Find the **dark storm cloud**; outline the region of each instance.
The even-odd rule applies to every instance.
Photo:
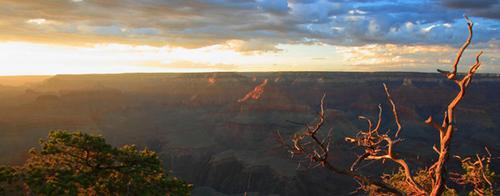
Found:
[[[291,0],[290,2],[295,3],[299,3],[306,4],[315,3],[319,1],[317,0]]]
[[[498,3],[498,0],[472,0],[474,1],[468,0],[443,0],[443,2],[446,6],[454,8],[487,8],[492,6]]]
[[[446,6],[450,8],[453,8],[465,10],[467,12],[471,15],[479,16],[483,17],[496,19],[500,19],[500,0],[473,0],[475,1],[467,0],[442,0],[442,3]]]
[[[58,42],[78,42],[110,40],[120,42],[128,42],[141,44],[172,45],[186,47],[199,47],[224,43],[230,40],[241,40],[249,42],[247,50],[273,50],[277,44],[312,43],[324,43],[336,45],[362,45],[371,43],[418,44],[457,44],[462,42],[466,35],[466,27],[462,15],[466,12],[476,23],[476,42],[483,43],[500,39],[498,32],[499,4],[498,0],[460,1],[444,0],[440,2],[435,0],[419,1],[400,1],[396,2],[387,0],[374,1],[320,0],[138,0],[59,0],[55,1],[37,0],[30,1],[2,0],[0,4],[0,38],[9,39],[31,39]]]

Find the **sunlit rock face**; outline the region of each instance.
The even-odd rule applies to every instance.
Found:
[[[367,125],[356,117],[360,115],[376,118],[378,103],[384,107],[382,127],[395,131],[395,127],[383,89],[383,81],[390,88],[403,124],[401,136],[404,140],[395,148],[415,168],[436,158],[431,148],[438,136],[436,131],[423,123],[430,114],[437,120],[456,91],[455,85],[436,74],[414,73],[219,73],[88,75],[59,75],[22,86],[0,85],[0,164],[19,163],[24,159],[29,148],[37,145],[39,138],[45,137],[50,130],[60,129],[77,130],[104,135],[108,141],[116,145],[133,143],[160,152],[165,166],[173,171],[175,175],[195,184],[194,195],[230,195],[243,193],[289,195],[316,195],[347,194],[355,189],[355,184],[351,179],[329,173],[319,168],[307,170],[307,162],[300,165],[289,159],[289,154],[279,146],[275,138],[276,131],[287,137],[303,129],[304,124],[313,121],[319,109],[319,101],[323,93],[327,93],[326,106],[327,122],[324,132],[332,127],[335,137],[331,161],[338,165],[348,165],[355,159],[351,146],[343,141],[344,136],[352,135]],[[500,151],[500,113],[500,77],[496,75],[478,75],[458,108],[456,117],[457,129],[452,145],[453,154],[470,155],[483,152],[483,146],[488,146],[493,153]],[[392,172],[396,168],[387,163],[367,166],[364,171]]]

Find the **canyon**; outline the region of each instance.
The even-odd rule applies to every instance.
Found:
[[[178,177],[194,184],[193,195],[240,195],[244,193],[259,195],[328,195],[332,193],[347,194],[356,189],[356,183],[351,179],[331,173],[321,168],[307,168],[307,163],[299,165],[276,140],[277,131],[287,138],[304,129],[304,124],[313,122],[318,112],[320,98],[326,93],[326,120],[324,134],[331,128],[334,132],[331,161],[338,165],[347,167],[354,161],[356,150],[343,139],[366,128],[366,123],[357,118],[361,115],[376,119],[379,103],[384,109],[382,126],[395,131],[391,110],[386,99],[382,83],[387,84],[397,105],[403,127],[400,137],[404,139],[396,146],[397,153],[409,161],[413,170],[437,158],[431,147],[438,141],[438,133],[423,122],[430,115],[439,121],[446,106],[457,91],[454,84],[438,74],[428,73],[378,72],[371,73],[351,72],[282,72],[228,73],[169,73],[78,75],[59,75],[43,78],[23,84],[0,79],[0,164],[19,164],[26,158],[29,148],[33,147],[52,130],[79,131],[102,135],[113,145],[135,144],[140,147],[154,150],[159,153],[165,167]],[[485,145],[497,158],[500,150],[500,101],[500,74],[477,74],[463,101],[457,108],[456,122],[458,127],[452,144],[452,155],[472,155],[485,153]],[[398,170],[392,163],[376,163],[367,166],[362,170],[368,174],[391,173]],[[456,168],[459,163],[450,158],[450,169]]]

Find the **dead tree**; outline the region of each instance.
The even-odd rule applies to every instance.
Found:
[[[280,143],[287,148],[293,157],[301,157],[299,164],[309,162],[309,167],[316,167],[321,166],[333,172],[351,177],[357,181],[360,185],[360,190],[369,191],[384,192],[399,195],[405,194],[414,195],[431,195],[433,196],[442,195],[446,182],[447,177],[444,168],[449,156],[449,149],[455,126],[454,119],[455,109],[462,99],[467,89],[470,85],[473,77],[481,64],[479,59],[482,53],[480,51],[476,56],[476,61],[463,76],[461,79],[458,79],[457,68],[464,51],[471,44],[473,23],[465,16],[469,32],[469,36],[458,52],[450,72],[437,69],[442,74],[449,80],[453,82],[459,87],[459,91],[452,101],[448,104],[447,109],[443,114],[444,118],[442,124],[436,124],[431,116],[424,122],[436,128],[439,132],[439,142],[438,146],[434,145],[433,148],[439,156],[435,163],[426,169],[427,175],[431,182],[431,189],[425,189],[414,180],[414,175],[407,162],[396,154],[393,149],[395,144],[401,141],[399,135],[402,128],[397,111],[396,105],[392,98],[387,85],[383,84],[386,96],[388,101],[392,107],[392,111],[397,130],[393,135],[389,130],[381,133],[382,111],[382,107],[379,105],[378,119],[374,128],[372,122],[368,117],[360,116],[359,118],[368,122],[368,129],[360,131],[354,136],[345,138],[346,141],[362,149],[364,153],[358,156],[349,169],[336,168],[329,160],[330,150],[330,145],[332,134],[331,129],[325,137],[320,137],[318,133],[322,127],[325,121],[325,113],[324,109],[325,95],[321,98],[320,110],[318,117],[318,121],[313,125],[307,125],[305,130],[293,136],[289,142],[286,142],[278,132],[278,138]],[[366,177],[357,172],[358,166],[361,162],[370,160],[391,161],[399,165],[402,169],[405,178],[404,182],[406,187],[404,192],[394,187],[389,183]],[[474,182],[474,186],[484,186],[483,180],[492,186],[486,177],[478,175]],[[476,166],[482,171],[484,158],[482,159],[477,156],[478,161],[469,163],[469,165]],[[460,179],[463,184],[470,183],[467,179],[463,179],[458,176],[454,179]]]
[[[444,167],[449,157],[449,152],[450,144],[454,131],[455,125],[454,120],[455,108],[462,100],[465,93],[471,82],[474,75],[480,66],[481,64],[479,59],[482,54],[482,51],[477,54],[475,64],[472,65],[469,70],[462,79],[457,79],[457,68],[464,51],[470,44],[473,34],[473,22],[469,18],[465,17],[468,27],[469,35],[466,41],[460,49],[453,65],[453,70],[450,72],[444,72],[447,79],[458,85],[459,91],[453,100],[448,104],[447,111],[444,112],[443,117],[444,115],[443,121],[440,125],[434,122],[432,117],[430,116],[425,122],[435,128],[439,131],[440,139],[439,147],[433,147],[439,156],[437,161],[431,166],[429,171],[434,175],[433,179],[433,187],[430,195],[441,195],[444,189],[446,173],[444,171]]]
[[[299,165],[307,161],[308,165],[307,168],[314,168],[320,166],[325,168],[335,173],[351,177],[359,183],[361,189],[368,191],[368,189],[375,187],[380,192],[388,192],[397,195],[403,195],[403,193],[389,184],[377,179],[372,179],[355,171],[341,168],[334,166],[329,160],[329,152],[332,139],[332,130],[329,131],[326,137],[321,138],[318,134],[325,121],[325,100],[326,94],[324,94],[320,103],[320,111],[318,115],[318,121],[313,125],[305,125],[306,129],[303,131],[296,134],[292,137],[291,142],[287,142],[281,135],[280,132],[277,132],[277,137],[280,144],[288,149],[293,159],[299,157]]]
[[[360,155],[354,162],[351,167],[351,171],[356,170],[356,166],[362,161],[369,160],[390,160],[400,165],[404,172],[408,186],[412,191],[411,193],[415,195],[424,195],[425,191],[413,179],[410,168],[405,160],[398,157],[394,152],[394,144],[402,140],[397,138],[400,132],[402,127],[399,121],[399,115],[398,117],[396,106],[385,83],[383,86],[388,100],[391,104],[394,117],[398,129],[394,137],[390,137],[389,131],[381,134],[380,131],[382,119],[382,108],[379,104],[379,113],[376,126],[372,129],[372,124],[370,119],[361,115],[359,119],[365,119],[368,123],[368,130],[359,132],[355,137],[346,137],[345,141],[349,142],[363,149],[365,154]]]

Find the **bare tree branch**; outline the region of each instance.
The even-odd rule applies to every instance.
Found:
[[[425,123],[430,124],[435,127],[440,131],[439,156],[436,162],[431,166],[431,170],[428,170],[434,175],[431,195],[436,196],[442,194],[444,190],[445,178],[444,166],[448,159],[449,155],[449,149],[451,141],[454,131],[454,113],[456,106],[460,103],[464,96],[467,88],[471,81],[473,76],[481,64],[479,58],[483,52],[478,53],[476,56],[476,60],[475,64],[471,66],[468,72],[464,77],[460,80],[456,78],[457,66],[464,51],[470,43],[473,33],[472,32],[473,23],[466,17],[469,32],[469,36],[462,47],[457,54],[457,58],[453,66],[453,72],[448,75],[447,78],[453,81],[457,84],[459,88],[459,92],[455,97],[448,105],[447,110],[444,115],[443,125],[441,127],[437,127],[432,121],[432,118],[429,118]]]
[[[389,92],[387,85],[384,83],[383,82],[384,89],[386,93],[387,98],[390,103],[392,107],[392,111],[398,128],[396,133],[395,136],[397,138],[402,128],[399,118],[396,108],[396,106]]]
[[[324,124],[326,116],[325,115],[325,102],[326,94],[324,94],[320,103],[320,111],[318,115],[318,120],[313,126],[306,126],[306,130],[292,136],[291,144],[285,141],[279,132],[277,132],[278,141],[282,146],[286,147],[293,157],[302,157],[299,162],[299,164],[304,161],[309,160],[310,166],[309,168],[313,168],[321,166],[335,173],[348,176],[356,180],[361,186],[360,188],[366,190],[368,186],[375,186],[383,192],[389,192],[396,195],[403,195],[401,192],[390,185],[383,182],[383,181],[371,179],[358,173],[354,172],[354,170],[347,170],[336,167],[329,162],[330,145],[332,138],[332,130],[329,131],[326,137],[321,138],[318,134]],[[368,120],[370,128],[372,121]],[[377,122],[378,126],[380,126],[380,122]],[[381,112],[378,116],[381,117]]]
[[[325,122],[324,100],[325,94],[321,100],[320,111],[318,115],[318,121],[312,126],[306,125],[306,130],[294,135],[289,145],[278,133],[280,143],[288,148],[293,157],[297,155],[304,158],[300,163],[307,160],[316,167],[321,166],[333,172],[354,178],[360,185],[359,190],[371,191],[370,187],[374,186],[383,191],[398,195],[404,194],[387,182],[370,179],[356,172],[363,161],[371,160],[392,161],[400,166],[404,175],[403,190],[410,195],[430,195],[435,196],[442,195],[445,189],[446,179],[445,165],[448,159],[451,140],[455,129],[454,119],[455,109],[462,99],[474,76],[481,64],[480,57],[483,52],[479,52],[476,56],[475,62],[464,75],[462,79],[457,79],[457,67],[466,48],[470,45],[473,33],[472,28],[474,23],[465,16],[469,31],[469,36],[458,52],[451,72],[437,70],[449,80],[454,82],[459,87],[459,91],[448,105],[446,111],[443,112],[443,123],[437,124],[430,115],[425,122],[439,131],[439,144],[432,147],[434,151],[438,154],[438,158],[432,166],[422,170],[429,183],[425,189],[415,181],[416,177],[412,175],[411,170],[407,162],[394,153],[394,144],[400,141],[399,137],[402,127],[395,103],[386,84],[383,84],[387,100],[391,105],[397,130],[392,139],[387,132],[380,134],[382,119],[382,106],[378,105],[379,110],[377,122],[374,128],[370,118],[359,115],[359,119],[367,121],[368,129],[360,131],[353,137],[344,137],[345,141],[353,144],[364,151],[362,154],[358,155],[348,170],[337,168],[329,162],[329,152],[331,137],[331,129],[326,137],[322,139],[317,134]],[[488,186],[492,189],[493,184],[489,179],[488,170],[491,158],[491,152],[486,148],[490,158],[481,157],[477,155],[475,162],[471,157],[460,160],[468,167],[472,167],[472,178],[455,175],[454,180],[460,183],[470,183],[474,185],[474,191],[479,194],[484,194],[484,187]],[[421,179],[422,173],[417,174]]]
[[[413,194],[420,195],[426,194],[425,190],[422,189],[420,185],[415,182],[411,174],[411,171],[406,161],[402,159],[396,157],[393,150],[394,145],[398,140],[394,140],[387,134],[380,134],[379,132],[380,126],[382,119],[381,113],[382,109],[379,104],[379,113],[377,127],[368,130],[359,132],[355,138],[347,137],[346,136],[345,140],[354,144],[364,149],[364,154],[358,156],[358,157],[351,166],[351,171],[354,171],[356,166],[357,165],[364,160],[390,160],[400,165],[403,169],[408,186],[413,190]],[[400,125],[397,109],[391,96],[388,89],[387,85],[384,84],[385,93],[386,93],[388,102],[390,102],[392,107],[393,114],[397,125],[398,125],[398,132],[396,132],[396,136],[400,132],[401,128],[401,123]]]
[[[469,35],[467,39],[462,46],[458,52],[453,65],[452,66],[453,69],[451,73],[449,72],[442,72],[449,80],[455,80],[457,73],[457,68],[463,54],[463,53],[468,46],[470,45],[472,38],[473,34],[473,30],[472,29],[474,24],[473,23],[468,17],[464,15],[465,20],[466,18],[469,34]],[[439,71],[441,72],[440,70],[437,71]]]

